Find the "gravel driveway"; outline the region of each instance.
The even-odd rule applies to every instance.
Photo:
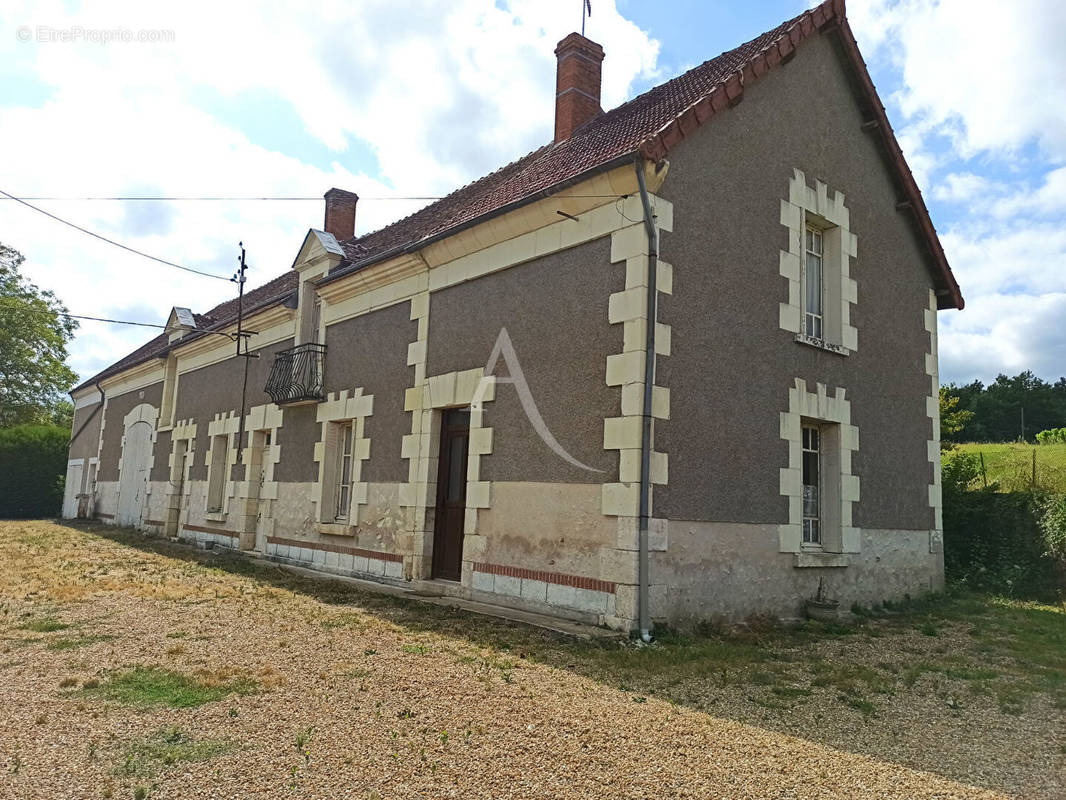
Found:
[[[1065,739],[1062,710],[1041,694],[1029,698],[1024,713],[1003,714],[993,698],[977,693],[952,707],[939,691],[911,696],[900,686],[869,714],[835,684],[801,688],[760,680],[711,682],[700,703],[661,689],[670,671],[659,670],[642,685],[630,668],[631,643],[573,643],[551,633],[289,576],[278,570],[210,557],[169,543],[139,543],[128,535],[37,522],[0,524],[0,796],[7,798],[441,798],[924,798],[1063,797]],[[793,643],[829,665],[840,663],[851,646],[899,651],[901,640],[923,643],[921,632],[853,640],[830,636]]]

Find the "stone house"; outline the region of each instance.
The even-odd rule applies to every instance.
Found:
[[[820,583],[846,608],[938,588],[943,582],[939,464],[937,310],[964,306],[959,289],[852,35],[841,0],[831,0],[606,113],[599,106],[602,47],[574,33],[559,42],[554,141],[382,230],[354,237],[357,195],[332,188],[325,196],[325,229],[308,231],[289,272],[244,296],[242,324],[253,359],[236,356],[234,300],[200,315],[176,307],[163,334],[77,387],[65,510],[208,546],[253,551],[268,559],[646,633],[654,620],[799,614]]]

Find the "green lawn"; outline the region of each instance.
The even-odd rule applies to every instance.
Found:
[[[1035,485],[1046,490],[1066,493],[1066,444],[1036,445],[1012,443],[967,443],[958,446],[960,450],[983,456],[988,484],[996,483],[1002,491],[1025,490],[1033,484],[1033,456],[1036,455]]]

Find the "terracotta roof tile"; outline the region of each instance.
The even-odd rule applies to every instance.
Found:
[[[398,250],[416,249],[427,241],[513,204],[525,202],[589,172],[637,155],[656,160],[715,114],[736,103],[743,94],[744,86],[790,58],[796,48],[817,29],[836,23],[842,28],[844,46],[899,174],[903,192],[913,206],[932,257],[943,277],[945,305],[962,308],[962,298],[934,231],[921,195],[905,162],[858,51],[845,16],[843,0],[828,0],[763,34],[692,69],[589,121],[565,141],[546,145],[402,219],[372,233],[340,242],[346,258],[328,277],[329,281],[371,264]],[[291,271],[245,296],[247,312],[280,302],[296,290],[296,274]],[[165,335],[147,344],[81,386],[163,353],[168,349]],[[214,328],[230,323],[235,316],[236,300],[230,300],[205,314]]]

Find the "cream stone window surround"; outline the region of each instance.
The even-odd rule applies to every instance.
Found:
[[[851,324],[851,306],[857,302],[857,284],[850,274],[850,261],[857,255],[857,237],[850,229],[850,213],[844,202],[844,195],[837,191],[830,197],[827,185],[819,179],[812,188],[801,170],[795,169],[789,184],[788,200],[781,200],[780,223],[788,229],[788,251],[780,250],[779,273],[788,280],[788,301],[779,304],[779,327],[792,333],[796,342],[844,356],[857,349],[857,331]],[[821,233],[821,338],[810,336],[806,331],[806,275],[807,251],[806,242],[808,227]]]
[[[844,388],[839,388],[830,396],[824,384],[818,383],[814,392],[808,391],[806,381],[797,377],[789,392],[789,409],[780,414],[780,435],[788,444],[788,467],[780,469],[780,493],[788,499],[788,523],[779,526],[779,551],[795,554],[794,566],[846,566],[848,554],[860,551],[860,532],[853,524],[853,504],[859,500],[859,478],[852,474],[852,456],[859,446],[859,431],[851,422],[851,408]],[[821,546],[803,545],[803,442],[802,431],[804,426],[816,426],[820,431]]]
[[[213,420],[208,423],[208,448],[204,454],[205,462],[208,468],[207,491],[205,498],[206,520],[219,522],[226,520],[230,498],[234,497],[236,484],[232,479],[232,469],[236,462],[235,436],[238,432],[240,420],[235,411],[216,414]],[[212,490],[221,492],[221,501],[218,507],[212,508]],[[219,455],[216,450],[220,447],[225,448],[224,455]],[[220,466],[223,471],[219,477],[216,471]]]
[[[284,410],[272,403],[251,407],[246,415],[245,426],[247,439],[241,458],[245,468],[244,480],[235,484],[235,491],[245,517],[243,528],[246,532],[255,531],[260,503],[271,503],[278,498],[278,483],[274,477],[274,471],[281,458],[281,446],[278,441],[278,433],[283,424]],[[274,520],[268,513],[262,522],[267,535],[273,535]],[[256,459],[262,457],[265,449],[269,454],[269,462],[257,464]],[[257,473],[261,470],[265,479],[260,485]],[[270,442],[269,447],[264,447],[267,436]]]
[[[188,477],[195,459],[195,443],[198,426],[192,418],[185,420],[177,420],[171,431],[171,451],[168,458],[168,481],[166,505],[167,515],[165,530],[167,535],[174,537],[179,535],[178,525],[181,511],[191,493],[191,482]],[[183,489],[179,495],[178,489],[180,485]]]
[[[318,533],[329,535],[354,535],[359,521],[359,506],[367,504],[368,484],[361,480],[362,463],[370,456],[370,439],[365,437],[365,421],[373,412],[374,395],[364,395],[362,387],[329,394],[326,401],[318,406],[316,419],[322,428],[320,441],[315,443],[314,460],[319,464],[318,479],[312,490],[316,503],[315,528]],[[341,428],[350,424],[352,430],[347,519],[337,520],[337,495],[340,437]]]

